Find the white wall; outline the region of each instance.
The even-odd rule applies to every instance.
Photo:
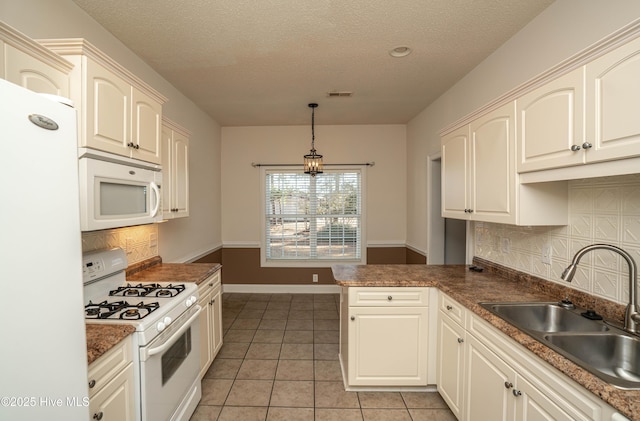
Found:
[[[166,262],[183,261],[221,246],[220,185],[220,126],[118,40],[70,0],[0,0],[0,19],[32,38],[85,38],[132,72],[170,99],[163,107],[163,114],[192,132],[190,162],[190,198],[191,214],[189,218],[167,222],[159,226],[159,253]]]
[[[587,47],[623,26],[640,17],[640,0],[615,0],[606,2],[598,0],[557,0],[472,71],[412,120],[407,125],[408,203],[407,245],[427,253],[426,196],[427,184],[426,157],[440,150],[439,131],[489,102]]]
[[[367,241],[369,245],[404,245],[406,236],[406,159],[406,133],[404,125],[359,125],[331,126],[315,125],[315,146],[319,154],[324,155],[324,164],[362,163],[374,161],[376,166],[366,168],[367,186],[366,196],[367,214]],[[303,155],[309,152],[311,140],[311,130],[310,126],[246,127],[223,127],[222,132],[222,213],[223,222],[222,235],[224,246],[236,246],[257,247],[261,241],[261,198],[260,169],[251,167],[252,162],[266,164],[300,164],[301,169]]]

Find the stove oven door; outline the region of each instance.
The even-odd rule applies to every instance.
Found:
[[[140,368],[141,390],[142,421],[173,420],[188,420],[197,406],[201,396],[201,388],[199,379],[200,359],[199,314],[201,310],[201,306],[193,306],[150,343],[140,348]]]

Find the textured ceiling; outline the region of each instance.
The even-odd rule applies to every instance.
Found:
[[[309,102],[318,102],[316,124],[405,124],[548,6],[553,0],[184,0],[73,0],[78,5],[223,126],[308,124],[310,120]],[[414,50],[408,57],[393,58],[388,53],[392,48],[404,45]],[[328,91],[352,91],[353,97],[327,98]]]

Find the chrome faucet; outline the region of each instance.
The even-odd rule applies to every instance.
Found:
[[[639,329],[640,321],[640,312],[638,307],[637,286],[637,266],[632,256],[624,250],[616,246],[605,244],[593,244],[583,248],[576,253],[570,265],[562,272],[561,279],[570,283],[575,274],[577,264],[585,254],[593,250],[601,249],[613,251],[623,257],[627,263],[629,268],[629,302],[626,307],[625,316],[624,329],[631,333],[637,334]]]

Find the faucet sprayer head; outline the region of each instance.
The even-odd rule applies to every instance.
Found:
[[[561,275],[561,279],[567,282],[571,282],[575,274],[576,268],[576,264],[570,264],[563,272]]]

